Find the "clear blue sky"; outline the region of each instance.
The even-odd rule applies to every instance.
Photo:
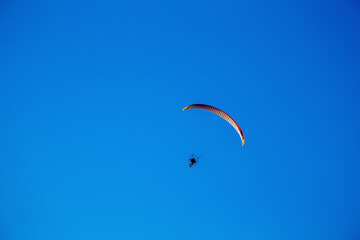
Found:
[[[73,1],[18,1],[2,0],[0,4],[0,239],[8,240],[137,239],[188,239],[227,240],[250,239],[302,240],[306,239],[349,240],[360,238],[360,124],[360,5],[356,0],[328,1],[268,1]],[[221,108],[232,116],[242,128],[246,139],[244,148],[234,129],[220,118],[199,110],[182,111],[183,107],[193,103],[205,103]],[[201,156],[199,164],[191,169],[187,164],[187,157],[193,152]]]

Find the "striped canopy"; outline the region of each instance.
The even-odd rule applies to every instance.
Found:
[[[240,128],[236,122],[227,114],[223,111],[215,107],[209,105],[201,104],[191,104],[193,105],[186,106],[182,111],[193,108],[202,109],[213,113],[219,116],[225,120],[233,126],[240,136],[242,141],[242,146],[244,146],[245,141],[244,136]]]

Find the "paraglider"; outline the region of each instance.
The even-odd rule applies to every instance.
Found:
[[[228,114],[221,110],[215,107],[209,105],[203,104],[191,104],[193,105],[189,105],[184,108],[183,111],[194,108],[199,109],[205,110],[213,113],[219,116],[225,120],[236,130],[240,137],[241,138],[242,146],[244,146],[245,140],[244,136],[241,129],[240,128],[233,118],[231,118]],[[198,163],[198,158],[196,155],[192,154],[189,158],[189,167],[191,167],[196,164]]]
[[[189,167],[193,167],[192,166],[197,164],[198,163],[198,159],[199,157],[193,154],[189,157]]]

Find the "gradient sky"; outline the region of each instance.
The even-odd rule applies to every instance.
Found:
[[[8,240],[137,239],[197,239],[302,240],[306,239],[349,240],[360,238],[360,124],[360,4],[356,0],[242,1],[68,1],[19,1],[1,0],[0,5],[0,239]],[[246,139],[244,148],[235,130],[221,118],[199,110],[182,111],[183,107],[193,103],[204,103],[221,108],[233,117],[242,129]],[[187,157],[192,153],[200,154],[200,163],[191,169],[187,164]]]

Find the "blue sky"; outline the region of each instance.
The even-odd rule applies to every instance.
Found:
[[[360,97],[360,4],[355,1],[150,1],[5,1],[0,4],[0,238],[12,240],[23,239],[230,239],[358,239],[360,235],[360,152],[359,147]],[[193,110],[182,112],[182,108],[193,103],[203,103],[219,107],[231,115],[243,130],[246,142],[242,149],[239,136],[225,121],[210,113]],[[200,154],[200,163],[191,169],[187,164],[187,157],[192,153]]]

